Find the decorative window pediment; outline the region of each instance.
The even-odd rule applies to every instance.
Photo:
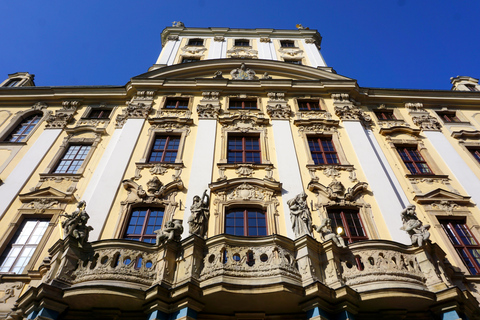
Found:
[[[439,188],[436,189],[424,194],[419,194],[415,195],[414,199],[417,203],[422,204],[430,204],[444,201],[451,202],[455,203],[459,205],[466,205],[470,204],[470,196],[463,196],[459,194]]]
[[[54,210],[63,211],[67,204],[77,202],[77,200],[73,194],[63,192],[59,190],[52,187],[47,187],[42,189],[41,189],[22,194],[19,195],[19,200],[23,203],[20,209],[22,212],[33,213],[42,213]]]

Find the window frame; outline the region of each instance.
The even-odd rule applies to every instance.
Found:
[[[438,110],[440,111],[435,111],[435,112],[437,115],[443,122],[444,123],[450,124],[455,123],[460,123],[464,122],[458,116],[457,112],[455,111],[450,111]]]
[[[34,107],[21,112],[13,117],[10,122],[0,133],[0,144],[19,145],[26,144],[30,138],[44,121],[48,113],[45,109],[41,110],[42,109],[35,109],[35,105]],[[10,142],[6,140],[12,133],[18,127],[29,117],[37,114],[40,118],[39,120],[22,141],[18,142]]]
[[[159,211],[163,212],[161,225],[159,229],[152,230],[152,231],[159,230],[163,229],[165,224],[166,211],[164,207],[154,207],[136,206],[130,208],[129,213],[127,217],[125,225],[125,229],[122,233],[123,235],[122,239],[134,241],[138,241],[142,242],[155,244],[156,240],[156,235],[154,231],[152,234],[147,234],[145,233],[148,229],[152,211]],[[144,210],[145,208],[146,212],[142,225],[141,234],[127,234],[128,229],[131,221],[133,217],[134,212]],[[146,239],[154,240],[152,242],[143,241]],[[133,238],[138,237],[138,239],[128,239],[126,238]],[[155,224],[151,227],[153,228],[157,225]]]
[[[377,110],[373,110],[373,112],[375,115],[378,121],[395,121],[402,120],[395,115],[395,111],[392,109],[375,109]],[[385,116],[385,114],[389,114],[393,117],[392,118],[386,117]],[[384,115],[383,117],[380,117],[379,114],[380,114]]]
[[[367,230],[361,216],[360,212],[357,208],[353,209],[349,208],[340,208],[327,208],[327,216],[331,219],[332,223],[332,229],[336,234],[337,224],[337,219],[331,216],[337,212],[339,212],[340,216],[340,220],[342,221],[342,227],[344,231],[344,235],[341,237],[349,244],[354,242],[359,241],[369,240]],[[360,226],[359,226],[365,236],[352,236],[350,228],[344,211],[347,211],[347,213],[354,213],[358,219]],[[354,228],[358,229],[357,227]]]
[[[348,161],[339,138],[339,135],[337,131],[335,126],[331,126],[333,130],[326,132],[322,132],[318,133],[313,131],[301,131],[302,139],[304,143],[305,151],[307,158],[307,166],[314,168],[330,166],[335,166],[340,168],[345,167],[343,168],[353,167]],[[339,162],[338,164],[327,164],[329,163],[321,164],[315,164],[310,148],[308,141],[309,138],[320,138],[331,139],[335,149]]]
[[[78,174],[86,159],[92,147],[90,144],[72,143],[70,144],[69,144],[65,151],[60,158],[57,163],[52,170],[52,174],[68,175],[73,174]],[[73,159],[71,159],[65,158],[71,149],[78,146],[80,147],[75,153],[75,155]],[[63,161],[71,163],[67,165],[67,172],[57,172],[62,162],[65,162]],[[76,172],[69,172],[74,162],[78,161],[81,160],[81,165],[74,171]],[[85,154],[84,158],[76,158],[80,153],[80,152],[85,150],[84,147],[88,147]]]
[[[186,110],[190,110],[191,108],[192,101],[191,97],[179,96],[165,96],[162,102],[162,107],[160,108],[167,110],[177,110],[181,111]],[[173,108],[169,108],[168,106],[169,100],[176,100],[175,107]],[[187,103],[186,107],[184,108],[179,108],[179,105],[180,101],[186,101]]]
[[[181,61],[182,65],[184,63],[189,63],[201,61],[201,58],[199,57],[184,57],[186,56],[182,57]]]
[[[419,146],[405,145],[395,145],[395,148],[398,156],[403,164],[403,165],[408,172],[409,175],[416,176],[427,176],[438,175],[432,169],[430,165],[429,166],[429,162],[419,148]],[[410,154],[409,152],[408,154],[410,161],[407,162],[409,163],[413,163],[414,167],[416,168],[416,172],[412,172],[407,165],[407,163],[402,157],[399,151],[400,148],[402,148],[405,150],[412,150],[417,152],[418,154],[422,159],[422,161],[414,160],[412,158]],[[426,173],[423,173],[421,169],[417,166],[417,162],[420,163],[424,163],[427,167],[430,172]]]
[[[173,134],[156,134],[153,140],[153,143],[150,149],[147,162],[151,164],[173,164],[178,162],[179,156],[179,152],[181,140],[181,136]],[[152,155],[156,142],[160,137],[166,137],[166,142],[162,152],[161,160],[165,160],[166,152],[170,150],[171,151],[176,151],[175,160],[173,161],[151,161]],[[178,137],[178,144],[177,149],[168,149],[169,143],[172,137]]]
[[[227,139],[227,148],[226,153],[227,164],[252,164],[259,165],[263,164],[262,159],[262,147],[260,134],[255,134],[229,133]],[[236,137],[242,137],[242,149],[236,149],[231,152],[242,152],[242,162],[230,162],[229,159],[230,150],[229,145],[230,139]],[[258,141],[258,150],[248,150],[246,144],[246,139],[250,137],[256,138]],[[261,162],[254,162],[256,161],[248,162],[246,161],[248,152],[250,152],[258,154],[259,160]]]
[[[235,47],[239,47],[243,48],[247,47],[251,47],[251,40],[242,38],[238,39],[234,39],[233,47],[234,46]],[[247,45],[243,44],[241,45],[237,44],[242,42],[243,40],[243,43],[247,43]]]
[[[480,251],[480,244],[472,231],[468,226],[465,219],[459,218],[444,218],[438,217],[438,220],[444,232],[445,237],[448,239],[448,243],[452,246],[453,250],[468,272],[473,275],[477,275],[480,274],[480,258],[475,264],[475,259],[470,252],[469,249],[475,249]],[[457,229],[453,225],[453,223],[464,226],[463,231],[467,231],[469,235],[476,243],[476,245],[467,244],[463,243],[462,236],[459,235]],[[459,249],[463,249],[463,252],[466,253],[467,258],[472,262],[473,269],[475,270],[475,273],[472,273],[472,268],[468,266],[468,264],[464,257],[459,251]],[[450,226],[449,230],[453,231],[453,235],[459,244],[455,244],[446,229],[445,224],[451,225]]]
[[[294,100],[296,100],[297,108],[299,112],[322,111],[326,111],[326,110],[322,108],[322,103],[320,99],[306,99],[298,98]],[[318,108],[312,108],[310,105],[310,103],[316,103],[318,106]],[[302,109],[301,106],[302,103],[307,103],[307,109]]]
[[[340,165],[342,164],[334,143],[332,137],[333,136],[308,136],[307,134],[307,142],[309,147],[310,155],[312,159],[314,165]],[[321,144],[320,141],[328,141],[332,144],[334,151],[324,151],[324,147],[322,142]],[[314,139],[318,141],[318,146],[320,147],[321,151],[313,151],[310,145],[310,141]],[[328,154],[335,154],[336,160],[337,158],[337,163],[328,163],[328,160],[326,156]],[[324,163],[315,163],[314,153],[315,154],[321,154],[322,158],[324,161]]]
[[[187,45],[190,46],[204,46],[205,42],[205,40],[201,38],[192,38],[188,39]],[[192,44],[192,42],[196,42],[194,41],[201,41],[201,44]]]
[[[295,42],[295,40],[283,39],[285,40],[279,40],[280,42],[280,47],[283,48],[296,48],[298,47]],[[283,45],[288,43],[288,44],[292,44],[291,46],[289,45]]]
[[[253,237],[257,237],[268,236],[269,234],[268,226],[267,217],[265,210],[254,207],[232,207],[234,208],[229,208],[225,211],[224,228],[224,233],[230,235],[238,236]],[[230,233],[227,233],[227,228],[228,228],[227,224],[229,220],[228,215],[233,212],[240,212],[243,211],[243,235],[238,235]],[[265,235],[250,235],[249,232],[250,227],[249,222],[250,218],[248,214],[253,212],[263,214],[263,218],[265,225],[264,227],[265,231]],[[257,230],[260,225],[257,224]],[[235,224],[233,227],[235,230]]]
[[[259,103],[258,98],[245,98],[229,97],[227,103],[228,107],[226,107],[230,110],[259,110]],[[241,108],[231,108],[231,105],[232,101],[237,102],[241,102],[242,106]],[[255,108],[245,108],[245,102],[255,102]]]
[[[28,116],[23,118],[22,121],[17,124],[10,132],[5,138],[3,142],[12,143],[20,143],[25,142],[30,135],[31,132],[35,129],[42,119],[43,118],[43,114],[39,113],[33,113]],[[23,137],[19,142],[18,137],[15,141],[11,141],[10,137],[14,138],[12,137],[17,136]],[[22,129],[23,127],[22,133],[18,134],[17,131],[18,130]],[[31,129],[25,134],[23,133],[29,128]],[[38,120],[36,122],[32,124],[33,119],[34,120]]]

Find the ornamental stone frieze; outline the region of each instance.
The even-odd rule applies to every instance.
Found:
[[[290,106],[287,104],[281,104],[279,103],[275,105],[267,105],[266,109],[267,113],[272,119],[273,120],[278,120],[289,119],[292,113]]]
[[[225,37],[223,36],[215,36],[214,39],[215,42],[221,42],[225,41]]]
[[[34,110],[39,111],[44,109],[48,107],[48,104],[44,102],[38,102],[36,103],[32,106],[33,111]]]
[[[56,111],[56,113],[54,114],[50,114],[46,119],[46,124],[45,128],[48,129],[61,129],[65,128],[68,124],[72,122],[74,114],[75,111],[71,112],[71,111],[64,110],[66,111],[59,110],[61,111]]]
[[[234,47],[226,51],[228,59],[229,58],[233,58],[242,59],[246,58],[251,59],[257,59],[258,57],[258,51],[254,50],[249,47]]]
[[[155,95],[155,91],[147,90],[139,90],[134,97],[132,101],[132,102],[137,101],[153,101]]]
[[[244,133],[257,130],[262,130],[264,126],[268,124],[269,120],[260,114],[254,114],[243,112],[239,113],[226,115],[219,118],[219,122],[221,123],[223,131],[236,131]]]
[[[430,115],[421,115],[417,116],[413,116],[412,119],[415,125],[426,131],[440,131],[442,127],[439,121],[434,117]]]
[[[261,43],[271,43],[271,39],[267,37],[261,37],[260,40]]]
[[[209,119],[216,118],[219,116],[221,109],[219,105],[214,105],[210,103],[209,104],[203,105],[199,104],[197,107],[198,118],[203,119]]]
[[[128,119],[146,119],[150,113],[152,109],[151,103],[146,104],[141,102],[127,102],[127,107],[122,109],[122,113],[116,116],[116,128],[122,128]]]
[[[169,35],[167,38],[167,40],[172,41],[177,41],[179,40],[179,36],[177,35]]]
[[[359,120],[365,123],[369,123],[372,121],[371,117],[358,107],[351,105],[345,105],[341,106],[335,106],[335,113],[340,119],[345,120]]]
[[[304,57],[303,52],[304,54],[304,51],[300,49],[296,48],[286,48],[282,47],[277,51],[279,51],[281,58],[287,58],[303,59]]]
[[[423,108],[423,103],[405,103],[405,107],[411,111],[424,111]]]
[[[183,52],[179,55],[184,56],[201,57],[207,49],[208,48],[203,47],[193,46],[188,46],[188,45],[181,48],[179,49]]]

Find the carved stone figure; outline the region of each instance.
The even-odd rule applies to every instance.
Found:
[[[205,239],[207,235],[209,215],[209,197],[207,194],[207,190],[205,190],[201,199],[198,195],[194,196],[192,206],[190,207],[191,215],[188,221],[189,227],[189,234],[195,234]]]
[[[296,238],[300,237],[306,234],[312,236],[312,220],[310,210],[308,207],[307,199],[307,195],[303,192],[299,194],[294,198],[290,199],[287,203],[290,210],[290,217],[292,225],[293,230]]]
[[[424,243],[424,242],[428,240],[430,236],[429,230],[431,225],[424,225],[418,218],[415,211],[416,209],[415,205],[408,205],[401,213],[403,225],[400,229],[406,231],[409,235],[411,239],[412,245],[421,247]]]
[[[77,239],[82,246],[88,242],[89,232],[94,228],[86,225],[89,219],[89,216],[85,210],[86,202],[82,200],[77,205],[77,209],[71,214],[64,214],[60,215],[68,218],[62,222],[62,226],[64,230],[66,236],[72,236]]]
[[[267,80],[273,79],[271,78],[273,77],[269,75],[268,72],[265,72],[263,76],[262,75],[262,79]]]
[[[224,79],[222,71],[216,71],[214,74],[213,78],[216,79]]]
[[[255,72],[251,69],[247,68],[245,64],[243,62],[240,67],[241,68],[233,69],[230,73],[230,74],[233,80],[253,80],[257,79]]]
[[[346,246],[344,240],[341,236],[337,234],[332,231],[331,223],[331,219],[330,218],[326,218],[324,219],[323,219],[321,224],[322,225],[318,226],[313,225],[313,228],[321,235],[322,241],[326,241],[331,240],[339,247],[346,248]]]
[[[185,27],[184,23],[180,21],[175,21],[172,23],[172,27]]]
[[[178,242],[181,240],[181,236],[183,232],[182,220],[177,219],[173,219],[173,220],[168,221],[165,226],[164,229],[159,229],[154,231],[156,234],[156,245],[159,245],[163,243],[168,242],[174,241]]]

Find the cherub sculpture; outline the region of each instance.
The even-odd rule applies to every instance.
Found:
[[[418,218],[416,214],[416,205],[408,205],[401,213],[403,225],[400,229],[405,231],[409,234],[412,244],[420,247],[429,239],[430,235],[429,231],[430,225],[424,225]]]
[[[82,246],[88,242],[89,232],[94,228],[86,225],[89,219],[89,216],[85,210],[86,202],[82,200],[77,205],[77,209],[71,214],[62,214],[61,216],[68,218],[62,222],[62,226],[64,230],[65,236],[72,236],[77,239]]]
[[[312,220],[310,211],[308,207],[307,199],[307,195],[303,192],[299,194],[294,198],[290,199],[287,203],[290,210],[290,217],[292,225],[293,230],[296,238],[300,237],[306,234],[312,236]]]
[[[331,240],[339,247],[346,248],[346,245],[344,240],[341,236],[337,234],[332,231],[331,223],[331,219],[329,218],[324,218],[320,226],[317,226],[313,225],[313,228],[320,234],[322,241],[326,241]]]
[[[168,221],[163,229],[159,229],[154,231],[155,234],[156,232],[156,245],[159,245],[163,243],[168,242],[174,241],[178,242],[181,240],[181,236],[183,232],[182,220],[177,219],[173,219],[173,220]]]
[[[203,238],[207,236],[208,225],[209,215],[209,197],[207,194],[207,190],[205,190],[201,199],[198,195],[194,196],[192,206],[190,207],[191,215],[188,220],[189,228],[189,234],[195,234]]]

